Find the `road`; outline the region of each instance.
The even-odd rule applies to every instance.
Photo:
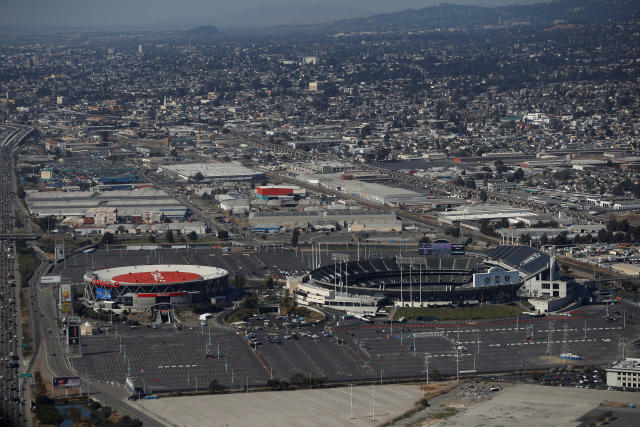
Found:
[[[38,294],[38,307],[40,316],[38,326],[39,331],[38,335],[39,339],[44,345],[39,349],[40,353],[32,367],[36,370],[47,372],[54,377],[77,376],[83,377],[84,390],[88,389],[92,397],[122,415],[126,415],[141,420],[144,426],[158,426],[162,424],[127,404],[125,399],[129,396],[126,390],[104,383],[88,380],[83,373],[76,372],[71,366],[69,359],[65,354],[66,348],[64,341],[58,334],[57,308],[55,295],[57,288],[49,286],[40,286]]]
[[[17,257],[15,239],[21,237],[37,237],[38,227],[30,222],[27,214],[17,199],[17,185],[14,178],[12,155],[19,145],[34,129],[29,127],[18,127],[4,130],[0,135],[0,164],[7,165],[0,174],[0,315],[2,327],[0,342],[1,357],[0,368],[2,399],[0,403],[0,424],[10,426],[34,425],[29,405],[32,400],[29,375],[41,370],[45,378],[53,376],[77,376],[65,354],[64,342],[58,336],[58,321],[56,317],[55,288],[40,286],[40,276],[50,267],[48,260],[41,259],[42,263],[29,282],[28,301],[23,302],[29,311],[29,334],[32,338],[33,351],[30,357],[24,357],[22,350],[27,343],[23,343],[22,319],[20,314],[21,296],[16,285],[20,280],[17,270]],[[145,426],[163,425],[126,403],[127,392],[109,385],[85,380],[93,397],[121,414],[140,419]],[[16,218],[22,223],[21,230],[16,227]]]
[[[1,308],[0,316],[2,328],[0,342],[1,357],[0,368],[2,399],[0,409],[0,424],[12,426],[30,424],[30,411],[28,405],[28,394],[25,398],[26,385],[20,377],[20,371],[25,361],[22,355],[22,336],[21,325],[22,321],[20,313],[21,302],[19,292],[16,260],[17,256],[15,242],[7,238],[0,238],[0,300]],[[32,130],[15,128],[8,129],[4,128],[0,139],[0,164],[9,166],[2,168],[0,175],[0,235],[8,235],[16,232],[15,227],[16,212],[15,191],[11,152]]]

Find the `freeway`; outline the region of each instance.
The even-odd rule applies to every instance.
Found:
[[[27,423],[23,418],[29,411],[24,396],[25,387],[20,379],[21,355],[21,323],[20,310],[21,304],[19,290],[16,286],[16,260],[17,256],[15,243],[9,240],[0,238],[0,316],[2,328],[0,332],[0,385],[2,398],[0,409],[0,424],[17,426]],[[14,232],[12,195],[10,191],[12,179],[12,171],[10,167],[3,169],[0,175],[0,234],[10,233]],[[11,129],[2,140],[0,144],[0,164],[11,164],[9,151],[15,142],[22,134],[19,129]]]
[[[40,370],[45,378],[53,376],[78,376],[77,372],[73,370],[65,353],[64,344],[58,334],[58,321],[56,317],[55,291],[52,287],[40,287],[40,278],[50,267],[48,260],[43,259],[29,283],[29,293],[24,295],[27,299],[23,304],[17,283],[20,279],[16,266],[17,253],[14,239],[37,239],[41,234],[30,231],[39,229],[29,221],[26,213],[20,206],[16,196],[16,185],[12,167],[4,168],[0,174],[0,313],[2,327],[0,341],[0,386],[2,398],[0,402],[0,424],[10,426],[33,425],[30,404],[33,399],[29,385],[28,375]],[[86,381],[94,398],[111,407],[118,413],[140,419],[147,426],[162,425],[158,421],[131,407],[125,401],[127,393],[107,384]],[[18,127],[7,130],[0,135],[0,164],[12,165],[12,154],[23,140],[34,130],[29,127]],[[23,341],[23,332],[31,336],[33,348],[32,356],[28,358],[22,354],[23,348],[29,344]],[[29,331],[22,331],[23,320],[19,310],[23,305],[29,308]],[[18,232],[15,221],[19,217],[23,218],[24,230]]]

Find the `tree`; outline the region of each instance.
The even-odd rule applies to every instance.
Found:
[[[23,187],[21,185],[17,190],[17,195],[20,199],[24,199],[26,195],[26,192],[25,192]]]
[[[215,393],[219,393],[225,391],[226,387],[223,385],[219,383],[217,379],[213,379],[209,384],[208,389],[211,394]]]
[[[170,243],[173,243],[175,240],[173,232],[171,230],[167,230],[167,231],[165,234],[165,240]]]
[[[390,153],[390,149],[387,147],[382,147],[377,150],[375,155],[376,161],[381,162],[379,161],[384,161],[386,158]]]
[[[117,424],[118,427],[142,427],[143,423],[139,420],[137,419],[133,419],[126,415],[121,418],[120,419]]]
[[[273,277],[267,277],[269,278],[265,278],[265,287],[268,289],[273,289],[275,285],[275,281],[274,281]]]
[[[224,230],[219,230],[217,234],[217,237],[221,240],[226,240],[229,238],[229,234],[228,231]]]
[[[479,194],[479,197],[482,202],[486,202],[488,198],[487,192],[485,190],[481,190]]]
[[[200,182],[205,179],[202,173],[201,172],[197,172],[194,176],[194,180]]]
[[[506,297],[504,291],[500,291],[499,295],[498,296],[500,303],[503,304],[506,302]]]
[[[148,239],[150,243],[155,243],[156,241],[156,237],[153,235],[149,235]]]
[[[293,246],[297,246],[298,244],[299,237],[300,233],[300,230],[297,228],[296,227],[293,231],[291,241],[291,245]]]
[[[367,124],[361,128],[360,133],[361,138],[365,138],[369,135],[371,134],[371,129],[370,125]]]
[[[250,309],[254,309],[258,308],[259,304],[259,301],[256,293],[255,292],[251,295],[247,296],[242,300],[241,305],[246,308]]]
[[[198,238],[197,233],[195,231],[191,231],[187,236],[190,241],[196,241]]]
[[[419,243],[431,243],[431,239],[427,236],[425,235],[420,239]]]
[[[115,242],[115,238],[113,234],[110,232],[105,232],[102,237],[101,242],[104,245],[108,244],[112,244]]]

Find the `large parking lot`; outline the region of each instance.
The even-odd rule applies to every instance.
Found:
[[[57,265],[52,274],[59,274],[64,278],[68,278],[72,283],[80,284],[86,271],[123,266],[157,264],[190,264],[211,266],[226,269],[232,276],[238,273],[250,278],[260,278],[268,276],[279,276],[283,278],[288,274],[295,274],[305,268],[302,262],[302,256],[296,256],[295,251],[235,253],[228,253],[216,248],[194,246],[188,249],[131,250],[121,249],[103,249],[87,254],[78,254]]]
[[[523,369],[544,368],[566,364],[598,364],[609,363],[622,356],[622,342],[631,343],[637,336],[640,329],[636,323],[640,316],[639,308],[626,304],[620,304],[609,310],[626,310],[626,317],[617,316],[615,320],[605,320],[606,308],[599,306],[588,306],[568,316],[550,316],[542,318],[532,318],[454,323],[417,322],[388,324],[352,325],[336,328],[336,336],[343,338],[365,358],[367,364],[376,372],[389,376],[426,375],[427,360],[430,372],[436,370],[444,374],[455,374],[457,369],[461,372],[500,372]],[[561,353],[571,353],[580,357],[577,362],[560,359]]]
[[[115,330],[98,336],[83,337],[82,350],[84,356],[70,359],[74,368],[84,376],[86,371],[92,380],[111,381],[124,384],[127,373],[137,379],[141,386],[146,387],[146,393],[167,390],[195,389],[197,385],[201,389],[207,388],[213,379],[232,388],[240,388],[249,380],[250,385],[263,384],[269,379],[269,375],[264,367],[248,348],[245,340],[237,334],[224,330],[213,328],[203,331],[197,328],[180,330],[170,327],[155,329],[143,327],[135,330],[127,329],[116,335]]]
[[[73,366],[83,375],[86,369],[92,379],[124,383],[127,372],[143,381],[148,391],[195,389],[196,377],[199,387],[206,387],[212,379],[234,389],[244,387],[248,379],[250,386],[263,385],[271,378],[288,381],[294,373],[323,379],[328,382],[407,377],[426,377],[427,361],[431,380],[436,374],[455,375],[457,369],[461,374],[501,372],[535,368],[547,368],[575,364],[606,364],[622,357],[623,345],[629,357],[632,343],[638,336],[639,309],[627,304],[618,304],[609,310],[628,313],[613,320],[605,320],[606,309],[601,306],[588,306],[570,316],[453,323],[413,322],[404,324],[380,322],[369,324],[353,319],[307,324],[293,317],[265,315],[251,319],[248,329],[235,331],[215,325],[178,330],[167,325],[157,329],[142,327],[134,329],[120,327],[117,338],[114,329],[105,334],[83,338],[83,357],[72,359]],[[566,352],[578,355],[580,360],[562,360],[559,355]]]

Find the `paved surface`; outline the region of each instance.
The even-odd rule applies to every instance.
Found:
[[[610,313],[627,311],[626,320],[607,321],[603,306],[588,306],[568,317],[562,316],[465,323],[439,323],[419,322],[407,324],[383,323],[367,324],[355,319],[345,320],[330,315],[327,321],[316,325],[302,324],[293,318],[267,315],[251,320],[252,331],[236,331],[213,324],[203,330],[199,327],[176,329],[169,325],[154,329],[142,326],[136,330],[120,325],[117,337],[115,328],[102,335],[83,337],[82,358],[71,359],[74,369],[98,381],[123,384],[127,372],[143,383],[148,391],[195,390],[197,377],[199,390],[204,389],[214,379],[232,389],[242,389],[248,380],[250,386],[263,385],[271,378],[288,381],[295,372],[324,379],[328,382],[378,379],[426,377],[427,360],[431,380],[436,370],[441,374],[455,375],[457,369],[463,374],[501,372],[533,368],[547,368],[569,364],[607,364],[622,356],[621,336],[631,343],[638,338],[638,308],[627,304],[609,307]],[[580,355],[581,360],[568,362],[559,358],[562,351]],[[626,354],[630,355],[631,345],[626,345]]]
[[[90,379],[101,382],[115,382],[124,386],[127,374],[138,380],[137,384],[145,388],[147,394],[164,391],[206,389],[213,379],[231,388],[239,388],[244,387],[248,378],[250,385],[264,385],[269,378],[269,374],[252,352],[243,338],[232,332],[215,328],[202,333],[199,328],[178,330],[168,326],[157,329],[143,328],[132,330],[121,326],[117,336],[114,329],[107,334],[83,337],[82,358],[71,358],[74,369],[83,374],[87,373]]]
[[[416,401],[421,400],[423,392],[415,385],[386,385],[374,387],[373,392],[375,399],[375,422],[372,417],[372,388],[368,386],[353,387],[353,418],[351,418],[351,401],[349,388],[339,388],[257,393],[168,398],[144,401],[145,411],[160,417],[170,425],[181,426],[299,426],[359,426],[378,425],[411,409]],[[141,408],[142,402],[130,402],[133,406]]]
[[[519,384],[514,386],[509,386],[497,393],[492,399],[479,402],[462,412],[446,420],[434,425],[447,426],[477,426],[516,425],[520,427],[563,426],[576,426],[580,423],[576,420],[604,401],[613,402],[640,404],[640,394],[636,393],[611,391],[589,390],[582,389]]]
[[[127,392],[121,387],[101,382],[97,382],[90,376],[90,381],[86,381],[86,377],[83,372],[74,370],[69,361],[64,355],[64,347],[56,332],[56,321],[54,315],[57,311],[54,295],[54,289],[50,287],[44,287],[39,290],[38,307],[41,315],[38,325],[39,332],[38,336],[42,336],[42,345],[39,350],[39,354],[32,368],[33,372],[40,370],[46,382],[50,377],[73,376],[83,376],[84,391],[88,386],[90,394],[104,405],[109,406],[121,415],[127,415],[141,420],[145,426],[156,426],[161,424],[152,418],[126,404]],[[71,358],[72,361],[81,360],[77,358]]]
[[[210,266],[222,268],[230,272],[230,276],[240,273],[246,277],[284,276],[295,273],[306,268],[302,262],[302,253],[297,257],[294,251],[238,253],[224,253],[219,249],[213,249],[209,247],[191,247],[187,249],[167,249],[149,250],[103,249],[87,254],[78,254],[55,267],[55,272],[77,284],[82,283],[85,272],[98,269],[134,265],[159,264],[193,264]]]
[[[448,323],[412,322],[405,324],[377,324],[367,325],[347,323],[335,328],[336,337],[345,339],[346,343],[357,351],[374,371],[387,377],[403,377],[426,373],[426,360],[428,359],[430,373],[435,369],[444,374],[455,374],[457,368],[461,371],[498,372],[534,368],[546,368],[570,363],[577,364],[606,364],[622,357],[621,337],[629,342],[635,341],[640,334],[640,328],[636,323],[640,316],[639,307],[629,304],[618,304],[609,308],[610,313],[626,311],[626,321],[618,314],[615,321],[605,320],[607,308],[602,306],[587,306],[575,312],[571,317],[557,316],[464,323]],[[581,361],[565,362],[559,357],[562,352],[569,352],[581,356]],[[630,347],[627,343],[626,348],[628,356]]]

